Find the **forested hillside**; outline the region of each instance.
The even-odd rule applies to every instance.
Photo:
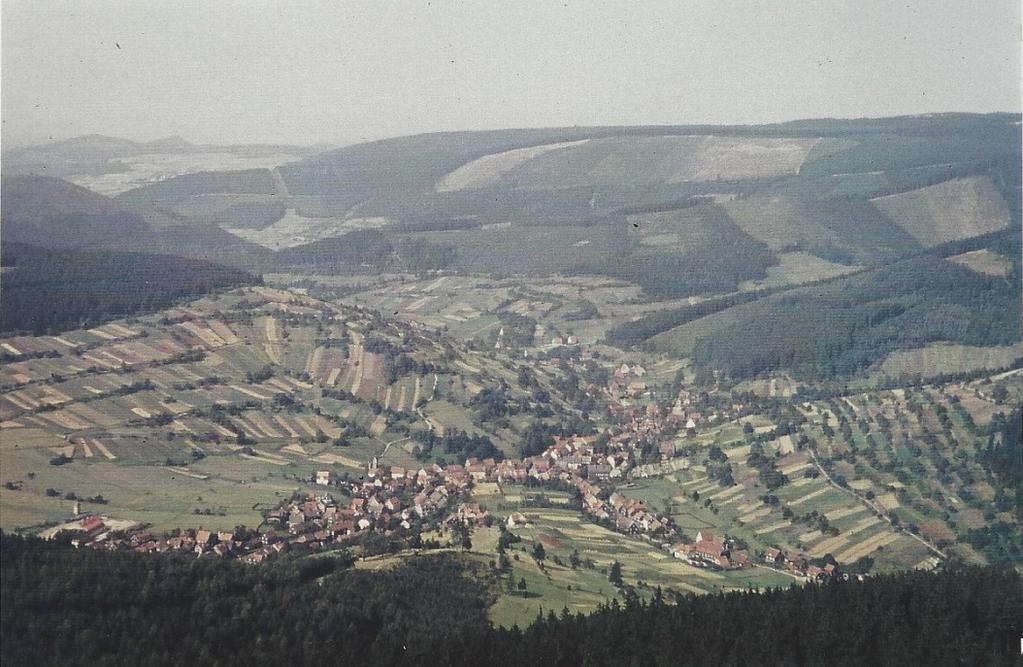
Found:
[[[766,371],[784,370],[804,378],[848,377],[869,367],[892,350],[917,348],[936,341],[949,341],[978,346],[1007,345],[1021,341],[1020,244],[1018,231],[1005,231],[946,244],[914,257],[877,268],[803,287],[741,293],[661,311],[614,327],[607,334],[608,343],[623,346],[639,345],[692,358],[704,368],[722,370],[734,378],[750,377]],[[980,250],[1005,258],[1010,271],[1005,275],[982,273],[947,259]]]
[[[5,332],[18,332],[38,335],[55,333],[69,329],[94,326],[115,318],[152,312],[167,307],[183,299],[196,297],[215,290],[259,283],[259,278],[242,271],[203,261],[163,255],[102,251],[61,251],[5,242],[2,246],[3,289],[0,293],[0,327]]]
[[[877,266],[913,254],[923,247],[1019,225],[1018,117],[1005,114],[954,115],[845,121],[804,121],[777,125],[563,128],[429,134],[376,141],[331,151],[274,168],[189,173],[133,189],[103,204],[104,220],[89,219],[96,202],[63,207],[59,216],[21,216],[23,193],[4,206],[8,239],[41,244],[118,245],[115,249],[202,256],[189,236],[200,237],[227,262],[265,270],[322,271],[326,265],[349,274],[363,269],[514,274],[595,273],[634,282],[650,300],[734,292],[743,282],[763,280],[785,253],[800,252],[843,266]],[[377,246],[391,248],[369,263],[358,249],[366,245],[368,231],[379,232]],[[49,192],[37,181],[22,181],[23,189]],[[180,230],[168,239],[165,229]]]
[[[727,126],[613,127],[442,133],[383,140],[347,147],[281,166],[273,172],[225,172],[212,179],[184,177],[139,188],[118,197],[121,203],[155,208],[183,220],[232,229],[261,229],[262,235],[241,234],[270,248],[296,248],[278,258],[291,270],[319,271],[330,263],[350,273],[363,261],[350,262],[349,246],[358,246],[367,227],[379,230],[393,248],[411,237],[451,247],[444,262],[429,261],[419,268],[505,275],[591,272],[633,281],[651,300],[732,292],[744,281],[763,279],[782,253],[801,251],[840,265],[879,265],[916,253],[922,247],[1019,225],[1018,117],[1006,114],[952,115],[842,121],[810,121],[750,127]],[[409,263],[392,253],[371,265],[385,270],[409,270]],[[282,203],[289,214],[278,217]]]
[[[776,665],[780,664],[1013,665],[1018,659],[1018,638],[1023,629],[1023,581],[1018,573],[988,569],[952,570],[937,574],[914,572],[755,594],[736,592],[715,596],[665,596],[656,591],[650,602],[615,603],[588,616],[552,610],[527,628],[496,629],[484,620],[493,578],[482,566],[453,556],[414,558],[390,571],[345,571],[349,557],[286,559],[272,565],[244,566],[237,562],[77,550],[55,543],[4,535],[0,540],[2,655],[7,664],[245,664],[273,662],[301,663],[594,665],[665,664]]]
[[[59,179],[39,176],[20,176],[2,178],[2,210],[0,214],[5,242],[28,243],[50,248],[96,248],[121,243],[143,243],[152,231],[141,217],[123,209],[106,197]]]
[[[941,114],[906,118],[801,121],[776,125],[564,128],[428,134],[358,144],[274,167],[185,174],[145,185],[109,199],[49,177],[4,178],[3,221],[5,239],[52,248],[155,253],[201,259],[256,273],[335,274],[427,273],[478,274],[494,278],[593,274],[627,282],[640,291],[631,301],[651,303],[636,317],[617,319],[605,340],[619,346],[644,344],[738,379],[779,370],[801,377],[848,377],[865,371],[890,353],[940,342],[982,347],[1018,343],[1020,191],[1018,114]],[[656,302],[690,298],[661,309]],[[738,354],[756,342],[757,354]]]
[[[786,369],[803,378],[846,376],[861,370],[894,349],[919,347],[934,341],[951,341],[978,346],[1011,344],[1020,340],[1020,293],[1018,281],[980,275],[940,259],[921,257],[817,288],[793,290],[722,314],[713,332],[699,336],[691,350],[696,363],[725,371],[733,377],[748,377],[767,370]]]

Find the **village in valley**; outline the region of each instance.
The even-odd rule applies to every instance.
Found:
[[[485,665],[1018,665],[1023,628],[1023,191],[1018,2],[934,3],[783,3],[287,2],[148,3],[3,0],[0,222],[0,666]]]
[[[498,325],[458,346],[442,330],[410,317],[386,319],[364,305],[260,286],[207,298],[165,313],[56,337],[7,339],[4,395],[4,500],[23,527],[88,548],[237,559],[247,564],[292,557],[358,557],[356,567],[376,568],[416,554],[455,551],[493,564],[509,585],[492,614],[500,622],[521,622],[540,605],[560,602],[586,609],[614,597],[657,588],[678,593],[771,587],[908,568],[933,569],[948,558],[976,558],[934,493],[925,474],[914,480],[891,472],[876,440],[888,436],[899,450],[920,436],[966,444],[998,413],[1006,392],[1021,392],[1019,373],[1004,373],[993,385],[983,379],[801,399],[777,381],[736,391],[696,382],[686,365],[652,355],[625,353],[525,316],[489,315]],[[958,520],[967,522],[984,500],[960,494]],[[158,494],[141,496],[123,485],[134,471]],[[544,318],[536,304],[521,311]]]

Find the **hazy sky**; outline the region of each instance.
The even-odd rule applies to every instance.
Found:
[[[741,2],[680,0],[673,2],[391,2],[75,0],[2,0],[2,110],[5,144],[94,133],[145,139],[178,134],[197,142],[283,141],[347,143],[363,139],[436,130],[569,125],[713,123],[754,123],[810,117],[876,116],[945,111],[1018,111],[1020,107],[1020,6],[1018,0],[880,2],[876,0]]]

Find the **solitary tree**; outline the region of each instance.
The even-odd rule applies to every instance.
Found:
[[[620,587],[624,584],[622,576],[622,564],[615,560],[611,567],[609,575],[609,580],[614,586]]]
[[[542,544],[538,540],[535,544],[533,551],[533,556],[537,561],[541,562],[545,560],[546,556],[546,552]]]

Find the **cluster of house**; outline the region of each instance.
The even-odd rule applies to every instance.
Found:
[[[643,379],[647,374],[646,369],[639,365],[631,365],[624,363],[613,371],[613,378],[608,382],[607,389],[610,396],[617,401],[627,398],[638,398],[649,392],[649,387]]]
[[[648,509],[645,502],[616,492],[610,494],[606,500],[600,500],[600,487],[580,479],[576,486],[582,497],[583,511],[592,515],[598,519],[610,522],[618,530],[627,534],[640,535],[650,538],[657,537],[669,537],[676,532],[676,527],[670,517],[656,514]]]
[[[97,514],[85,514],[77,516],[73,522],[62,527],[60,532],[70,533],[72,546],[98,548],[113,551],[134,551],[140,553],[193,553],[198,556],[209,554],[221,557],[245,557],[262,552],[259,559],[282,552],[286,544],[275,543],[271,536],[255,534],[248,536],[229,530],[184,529],[169,535],[157,535],[142,527],[135,525],[124,530],[112,524],[119,523]]]
[[[455,464],[444,466],[433,464],[414,469],[397,466],[380,466],[375,457],[368,467],[366,475],[358,479],[338,480],[331,471],[317,471],[314,481],[317,485],[341,487],[351,499],[346,507],[324,510],[326,517],[325,526],[338,537],[345,537],[360,531],[373,530],[389,531],[399,528],[409,529],[416,519],[440,518],[451,509],[457,499],[468,493],[473,483],[498,477],[525,480],[525,469],[519,469],[507,462],[498,462],[491,458],[484,459],[468,458],[463,465]],[[318,518],[311,506],[300,508],[282,508],[277,520],[287,522],[289,532],[302,533],[317,525]],[[479,510],[463,503],[453,510],[452,516],[475,522]],[[272,514],[267,520],[275,520]]]
[[[787,553],[775,548],[768,548],[763,554],[762,559],[765,564],[776,568],[783,569],[815,581],[823,581],[840,575],[834,564],[828,563],[822,567],[811,564],[803,554]]]
[[[724,570],[732,570],[745,568],[751,566],[748,551],[737,548],[732,540],[716,538],[711,530],[703,529],[697,533],[695,542],[689,544],[680,542],[671,545],[667,548],[673,556],[697,567]]]
[[[100,515],[81,515],[64,529],[73,534],[72,544],[110,550],[130,550],[142,553],[188,552],[199,556],[208,555],[236,558],[246,563],[258,563],[278,555],[293,545],[302,545],[314,550],[328,548],[367,530],[391,531],[399,526],[409,528],[413,513],[422,516],[447,506],[448,488],[442,487],[419,494],[411,507],[405,509],[396,495],[381,500],[375,492],[352,498],[347,506],[340,505],[331,494],[309,494],[303,498],[286,500],[265,515],[265,523],[270,527],[262,532],[248,531],[241,535],[233,531],[215,531],[200,529],[181,530],[171,535],[158,536],[141,527],[115,531]],[[471,525],[484,521],[488,513],[477,504],[461,503],[453,508],[446,520],[463,522]]]
[[[699,410],[683,405],[678,398],[670,409],[662,409],[657,403],[649,403],[644,406],[634,404],[626,399],[636,398],[649,390],[645,383],[631,382],[627,385],[620,384],[614,380],[609,380],[606,390],[609,411],[619,424],[629,427],[632,431],[644,434],[657,435],[663,431],[682,432],[688,436],[695,435],[699,423],[708,419]],[[722,417],[714,413],[712,421],[716,421]]]
[[[141,528],[124,531],[112,530],[100,515],[81,515],[73,526],[74,544],[114,550],[132,550],[143,553],[183,552],[237,558],[246,563],[258,563],[285,551],[290,545],[301,544],[313,550],[327,548],[365,531],[389,532],[400,527],[409,528],[415,518],[439,518],[448,523],[482,524],[489,514],[476,503],[457,501],[476,482],[524,481],[528,478],[569,481],[580,493],[583,511],[624,533],[665,540],[679,533],[671,518],[651,512],[644,502],[613,491],[608,496],[599,483],[610,464],[597,461],[614,461],[616,470],[629,466],[628,452],[596,454],[593,436],[560,438],[542,454],[522,461],[467,458],[464,465],[428,466],[416,470],[372,465],[363,480],[338,481],[329,470],[316,473],[315,482],[321,485],[343,486],[352,499],[344,506],[327,493],[286,500],[265,515],[268,530],[238,534],[234,531],[184,530],[163,538]],[[699,530],[693,543],[663,542],[666,552],[697,567],[726,570],[750,567],[749,554],[731,539],[717,539],[709,529]],[[814,566],[803,556],[769,548],[762,557],[763,563],[819,581],[837,575],[834,565]],[[509,528],[524,526],[527,520],[523,514],[514,511],[506,520]]]
[[[374,459],[364,479],[344,482],[334,479],[329,471],[318,472],[315,481],[320,484],[342,486],[352,498],[349,507],[337,512],[343,518],[334,527],[351,531],[407,527],[412,515],[425,519],[447,515],[443,520],[479,523],[485,519],[487,513],[474,504],[450,502],[467,492],[474,482],[522,483],[530,479],[541,481],[560,481],[574,486],[580,493],[585,511],[629,534],[671,534],[675,529],[670,519],[649,511],[643,502],[618,493],[602,498],[600,482],[624,477],[633,464],[633,453],[626,448],[611,446],[601,453],[596,445],[598,436],[559,437],[541,454],[521,460],[513,459],[502,460],[469,458],[462,464],[424,466],[416,470],[397,466],[379,467]],[[294,528],[289,518],[289,530],[300,530],[301,516],[293,512]]]
[[[461,501],[474,483],[489,482],[562,481],[576,486],[582,495],[585,510],[600,519],[609,520],[623,532],[651,534],[671,528],[670,521],[649,511],[643,503],[616,493],[601,501],[598,482],[623,476],[632,464],[630,451],[596,452],[596,436],[559,438],[542,454],[522,460],[467,459],[463,464],[440,465],[434,464],[414,469],[371,463],[363,478],[340,480],[330,470],[317,471],[312,481],[321,486],[342,488],[351,499],[344,506],[327,493],[286,500],[263,516],[268,529],[243,541],[231,534],[202,530],[187,530],[170,537],[158,537],[141,529],[111,538],[101,516],[87,516],[81,519],[79,543],[113,549],[129,549],[141,552],[191,551],[199,555],[231,556],[254,564],[279,553],[292,544],[302,544],[311,549],[321,549],[365,531],[388,532],[409,527],[419,518],[478,525],[486,519],[488,513],[477,504]]]
[[[608,381],[604,392],[607,399],[609,412],[616,422],[618,430],[658,441],[661,455],[666,460],[676,455],[677,445],[682,439],[693,436],[705,425],[712,425],[740,418],[749,410],[747,406],[719,393],[711,394],[692,392],[684,388],[679,391],[670,407],[651,402],[644,405],[632,400],[640,397],[648,391],[646,383],[635,380],[629,382],[616,378]],[[616,370],[616,375],[628,366],[624,365]],[[632,366],[633,371],[642,367]]]
[[[525,459],[524,463],[528,476],[542,481],[551,480],[558,480],[574,483],[579,478],[598,481],[623,478],[633,463],[633,453],[625,447],[608,447],[606,451],[598,451],[597,445],[598,435],[584,436],[554,437],[554,443],[541,454]]]

